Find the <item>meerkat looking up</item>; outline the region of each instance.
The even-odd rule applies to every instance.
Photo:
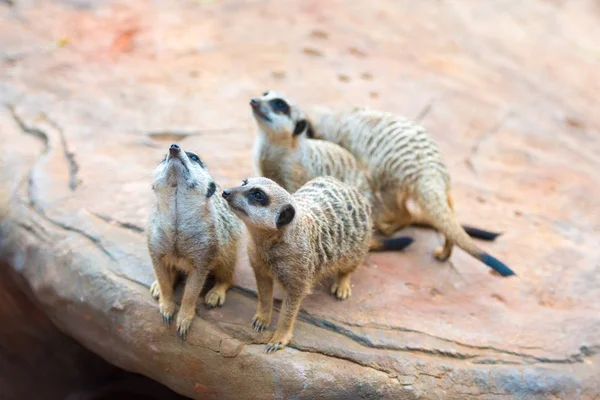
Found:
[[[320,177],[308,182],[292,195],[272,180],[263,177],[246,179],[241,186],[223,191],[223,195],[232,210],[245,224],[249,233],[248,251],[250,262],[255,274],[258,291],[258,307],[253,322],[254,330],[262,330],[270,325],[273,305],[273,281],[280,283],[285,292],[277,328],[266,348],[267,353],[284,348],[290,341],[295,320],[303,298],[310,292],[313,285],[326,276],[333,275],[336,279],[330,291],[339,299],[345,299],[351,294],[350,275],[363,261],[367,253],[372,232],[371,210],[369,202],[358,190],[331,177]]]
[[[511,276],[515,273],[503,263],[479,248],[460,225],[455,216],[450,191],[450,178],[438,147],[422,126],[394,114],[360,107],[340,112],[332,112],[324,107],[315,107],[311,112],[311,129],[307,131],[307,135],[338,144],[348,150],[368,169],[373,190],[381,193],[384,206],[387,212],[380,214],[384,217],[375,222],[384,232],[393,233],[414,222],[417,218],[407,209],[407,202],[412,199],[418,204],[422,212],[422,218],[445,236],[444,247],[435,251],[436,258],[443,261],[450,257],[455,244],[503,276]]]
[[[331,176],[358,189],[371,202],[373,209],[378,209],[378,202],[370,187],[369,181],[352,154],[338,145],[326,141],[309,139],[306,134],[311,134],[309,124],[301,110],[293,102],[282,95],[273,91],[267,91],[263,96],[251,99],[250,103],[259,131],[254,147],[254,158],[256,173],[273,180],[289,192],[293,193],[310,180],[322,176]],[[370,250],[401,250],[411,244],[414,239],[406,237],[383,240],[373,236]]]
[[[196,304],[209,272],[213,272],[216,279],[215,286],[205,295],[205,302],[208,308],[224,304],[226,293],[232,282],[237,256],[238,241],[241,234],[241,222],[229,209],[224,199],[218,194],[214,195],[218,188],[201,160],[196,154],[183,151],[178,145],[172,144],[168,154],[154,171],[152,187],[156,196],[156,201],[149,220],[147,241],[157,280],[152,284],[151,292],[154,297],[159,299],[160,311],[166,324],[170,324],[176,307],[173,298],[173,290],[179,271],[188,275],[180,309],[177,319],[177,333],[181,338],[185,338],[195,315]]]

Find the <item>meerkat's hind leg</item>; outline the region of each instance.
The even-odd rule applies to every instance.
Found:
[[[344,300],[351,295],[351,282],[350,278],[351,272],[345,273],[339,273],[336,279],[331,288],[331,293],[339,300]]]
[[[391,191],[383,194],[379,203],[383,205],[377,206],[377,202],[373,209],[374,228],[384,236],[388,237],[413,223],[413,217],[406,205],[407,199],[405,195],[396,191]]]
[[[205,296],[204,302],[209,309],[217,306],[221,306],[225,303],[227,289],[229,289],[233,281],[233,271],[235,264],[235,260],[232,265],[227,265],[226,263],[222,263],[222,265],[217,265],[214,271],[215,279],[215,283],[213,287]]]
[[[177,320],[177,335],[182,339],[186,338],[192,322],[196,314],[196,308],[197,300],[201,292],[208,275],[208,269],[205,267],[194,266],[195,268],[188,275],[184,290],[184,292]]]
[[[452,241],[445,237],[445,241],[443,247],[438,248],[434,250],[434,257],[438,260],[444,262],[442,261],[447,261],[450,257],[451,256],[454,245]]]
[[[434,252],[434,257],[438,260],[443,262],[448,260],[451,256],[454,244],[448,237],[444,237],[445,241],[443,247],[437,248]],[[451,196],[449,191],[446,191],[446,196],[449,208],[453,215],[454,211],[453,204]]]

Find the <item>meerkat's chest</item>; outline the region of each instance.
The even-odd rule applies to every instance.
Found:
[[[205,221],[197,212],[181,210],[168,210],[171,212],[163,213],[157,218],[155,226],[152,233],[153,237],[153,241],[161,254],[168,255],[173,258],[170,261],[173,266],[180,265],[182,270],[187,268],[182,261],[176,261],[179,259],[188,259],[192,257],[196,257],[206,251],[211,242],[210,237],[214,235],[214,231],[211,227],[210,221]]]

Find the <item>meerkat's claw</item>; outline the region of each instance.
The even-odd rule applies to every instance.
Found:
[[[178,318],[177,325],[177,333],[178,337],[182,340],[186,339],[190,329],[193,318],[194,317],[189,317],[185,318]]]
[[[150,292],[152,296],[154,299],[158,300],[160,296],[160,289],[158,283],[159,282],[155,280],[152,284],[150,288]]]
[[[275,343],[269,343],[265,348],[264,352],[268,354],[275,352],[284,348],[286,346],[281,342],[277,342]]]
[[[164,324],[169,325],[171,324],[173,317],[172,315],[168,315],[162,314],[162,319]]]
[[[255,332],[261,332],[265,330],[269,324],[267,321],[263,320],[263,318],[257,315],[253,318],[252,325],[253,327]]]
[[[175,310],[175,304],[173,303],[166,303],[160,302],[159,304],[160,308],[161,316],[162,314],[163,321],[166,325],[170,325],[173,319],[173,315]]]

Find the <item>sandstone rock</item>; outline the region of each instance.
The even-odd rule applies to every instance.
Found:
[[[600,236],[598,156],[600,152],[598,100],[600,81],[597,46],[599,9],[593,0],[563,3],[537,0],[525,3],[375,2],[332,3],[306,2],[133,2],[122,4],[86,1],[0,4],[0,44],[3,68],[0,72],[2,163],[4,193],[14,194],[10,214],[2,226],[2,249],[12,268],[26,280],[37,300],[59,328],[113,364],[156,380],[186,396],[197,398],[428,398],[453,399],[534,398],[592,399],[600,396],[600,279],[598,251]],[[495,242],[481,245],[516,270],[517,279],[491,277],[486,268],[457,249],[450,265],[435,262],[430,254],[439,241],[434,231],[407,229],[418,241],[402,254],[372,254],[354,278],[353,296],[346,302],[333,301],[324,284],[306,299],[290,349],[269,356],[261,353],[268,334],[255,334],[250,326],[256,300],[254,279],[243,252],[226,306],[212,311],[200,306],[187,343],[177,342],[173,329],[162,326],[157,306],[147,291],[153,275],[142,232],[153,200],[149,174],[172,141],[199,152],[222,187],[234,184],[252,173],[250,157],[254,128],[247,103],[250,97],[271,88],[291,94],[301,104],[319,103],[335,107],[364,104],[418,118],[441,144],[453,178],[456,209],[463,223],[506,232]]]

